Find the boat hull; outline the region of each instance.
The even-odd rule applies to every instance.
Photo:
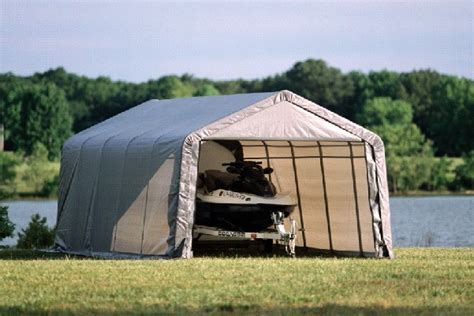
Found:
[[[209,203],[201,201],[197,201],[196,206],[196,213],[195,224],[221,228],[221,229],[242,231],[247,232],[258,232],[267,228],[273,224],[271,214],[275,212],[283,212],[286,218],[293,211],[294,205],[255,204],[225,204]]]

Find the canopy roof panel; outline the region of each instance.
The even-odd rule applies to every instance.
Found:
[[[321,118],[287,101],[283,101],[264,109],[259,112],[218,131],[206,139],[230,139],[234,138],[238,135],[239,140],[263,139],[270,140],[274,139],[281,140],[295,140],[299,139],[310,140],[354,141],[360,141],[360,138]]]
[[[134,142],[152,141],[160,137],[165,143],[171,139],[183,139],[192,132],[215,121],[271,96],[276,93],[254,93],[252,94],[242,94],[206,97],[198,97],[162,100],[151,100],[141,104],[89,128],[70,138],[65,144],[65,148],[87,142],[85,145],[105,142],[111,139],[118,140],[112,142],[116,146],[127,145],[132,138]]]

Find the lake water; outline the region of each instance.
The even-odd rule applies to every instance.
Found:
[[[474,196],[434,196],[430,197],[394,197],[390,199],[392,219],[392,232],[395,247],[474,247]],[[35,212],[46,217],[49,225],[54,226],[56,219],[57,200],[26,200],[24,201],[4,201],[0,204],[9,206],[9,219],[16,224],[15,237],[4,239],[0,245],[16,245],[17,232],[26,227]]]
[[[429,247],[474,247],[474,196],[433,196],[431,197],[395,197],[390,199],[392,230],[393,239],[395,247],[412,247],[416,246]]]

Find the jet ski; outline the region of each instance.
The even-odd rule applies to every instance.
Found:
[[[276,213],[282,219],[288,217],[293,211],[295,206],[289,194],[277,193],[274,184],[265,176],[273,172],[273,168],[262,168],[261,162],[253,161],[238,161],[221,164],[226,167],[226,171],[216,170],[207,170],[199,176],[196,203],[196,213],[195,224],[227,230],[246,232],[259,232],[276,223],[275,219]]]

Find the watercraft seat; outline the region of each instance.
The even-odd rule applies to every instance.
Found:
[[[207,191],[210,192],[219,189],[229,190],[232,184],[238,179],[239,175],[221,171],[219,170],[214,170],[206,170],[205,173],[204,181]]]

